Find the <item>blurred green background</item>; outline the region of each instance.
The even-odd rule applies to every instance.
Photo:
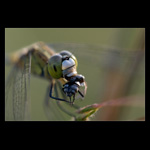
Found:
[[[139,51],[145,49],[145,28],[5,28],[5,53],[13,52],[19,49],[38,41],[42,41],[46,43],[74,43],[81,44],[79,43],[89,44],[93,44],[104,45],[112,47],[116,47],[120,49],[135,50]],[[86,77],[88,85],[87,95],[84,101],[77,102],[79,105],[84,106],[90,104],[92,104],[96,102],[103,101],[103,99],[99,100],[96,100],[97,96],[98,96],[96,92],[100,87],[96,86],[96,83],[102,84],[100,83],[105,80],[100,76],[99,71],[96,67],[92,66],[92,61],[91,66],[87,66],[86,63],[87,59],[84,60],[84,58],[78,54],[79,59],[79,63],[78,72]],[[31,96],[32,120],[39,121],[46,121],[47,119],[44,113],[43,108],[43,101],[48,83],[44,80],[40,80],[37,78],[31,77]],[[110,107],[106,109],[102,108],[96,115],[92,120],[130,120],[146,116],[145,115],[145,107],[136,107],[130,106],[132,107],[123,107],[119,108],[119,112],[116,108],[111,109]],[[132,87],[136,90],[135,94],[145,96],[145,65],[144,60],[138,65],[143,69],[138,70],[140,75],[134,83]],[[120,73],[116,72],[110,77],[109,76],[107,81],[110,83],[106,86],[110,87],[111,83],[111,77],[119,74]],[[5,66],[5,71],[6,77],[10,70],[10,66]],[[117,80],[113,78],[113,79],[114,86]],[[114,111],[115,112],[114,116],[109,115]],[[116,95],[115,98],[119,97],[121,95]],[[107,83],[102,83],[104,86]],[[105,101],[108,98],[104,98]],[[89,56],[93,54],[91,53]],[[92,55],[96,56],[95,54]],[[103,70],[100,71],[103,72]]]

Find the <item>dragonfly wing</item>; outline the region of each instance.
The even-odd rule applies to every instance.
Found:
[[[77,68],[81,69],[77,72],[82,74],[85,76],[85,80],[87,80],[86,76],[90,76],[94,78],[94,80],[99,78],[99,81],[104,81],[104,80],[101,76],[101,79],[98,74],[104,75],[104,77],[115,72],[119,74],[119,73],[123,73],[123,74],[131,77],[132,76],[137,76],[137,74],[133,72],[137,71],[143,76],[145,62],[145,51],[141,49],[136,49],[132,50],[132,49],[119,48],[108,46],[84,44],[64,43],[61,43],[57,44],[50,44],[48,45],[53,47],[52,48],[58,51],[58,52],[62,50],[68,50],[72,52],[76,57],[78,61],[79,67]],[[86,85],[89,85],[88,81]]]
[[[31,70],[31,54],[29,51],[28,56],[26,59],[25,57],[24,66],[25,64],[24,69],[24,85],[25,91],[24,89],[25,94],[23,95],[25,95],[24,100],[24,113],[25,111],[24,119],[26,120],[30,120],[30,112],[31,114],[30,109],[30,104],[31,106],[30,101],[30,84]]]
[[[5,104],[6,102],[5,108],[6,120],[17,120],[15,121],[29,120],[30,116],[30,111],[29,113],[30,107],[30,83],[31,65],[31,57],[29,53],[28,57],[25,57],[24,60],[24,67],[21,69],[16,66],[14,66],[14,67],[7,79],[5,85]]]
[[[47,44],[58,52],[62,51],[63,50],[68,50],[74,54],[77,58],[84,60],[85,61],[81,63],[88,63],[88,65],[91,61],[93,65],[98,66],[102,65],[106,68],[107,67],[121,67],[120,65],[126,64],[128,60],[129,61],[133,62],[136,58],[138,54],[139,53],[144,54],[144,51],[142,50],[134,50],[122,48],[113,47],[104,45],[96,45],[84,44],[66,43],[60,43],[56,44]]]
[[[10,72],[10,73],[5,82],[5,120],[8,121],[12,121],[14,120],[13,111],[13,103],[12,99],[13,95],[13,91],[14,85],[13,85],[15,81],[15,78],[18,72],[18,70],[16,66],[14,66]]]
[[[53,121],[57,121],[66,120],[62,114],[59,108],[58,108],[56,100],[53,99],[49,97],[50,88],[50,84],[47,88],[44,101],[44,110],[46,115],[48,119],[48,120]],[[54,86],[53,94],[56,94],[56,96],[60,96],[57,94],[56,87],[56,83]]]

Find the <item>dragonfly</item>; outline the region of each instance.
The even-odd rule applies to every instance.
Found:
[[[46,44],[43,42],[37,42],[20,50],[5,58],[6,62],[10,62],[13,66],[5,82],[5,116],[6,120],[30,120],[30,112],[32,107],[30,105],[30,92],[32,92],[32,89],[30,89],[30,81],[31,75],[47,80],[49,84],[47,88],[44,100],[44,110],[49,121],[50,120],[58,120],[59,117],[61,121],[67,119],[62,115],[66,114],[70,117],[76,118],[76,112],[72,113],[72,109],[79,110],[81,106],[76,105],[78,99],[84,99],[87,91],[87,84],[92,81],[92,94],[88,95],[89,99],[97,99],[98,102],[100,100],[96,97],[105,98],[104,93],[104,76],[111,73],[113,77],[113,72],[123,72],[128,79],[135,77],[133,68],[136,68],[137,63],[141,57],[139,56],[144,56],[142,51],[126,51],[122,49],[118,49],[106,46],[94,45],[80,44],[68,43],[50,44]],[[87,79],[90,82],[86,82],[84,75],[78,74],[77,69],[78,63],[82,68],[81,72],[85,72],[86,77],[88,73],[91,80]],[[138,68],[143,69],[142,66]],[[144,73],[144,70],[140,71]],[[86,104],[86,99],[84,101]]]

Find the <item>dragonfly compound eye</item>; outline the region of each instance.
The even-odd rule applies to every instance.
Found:
[[[69,68],[75,65],[75,61],[71,58],[67,59],[62,62],[62,70],[68,69]]]
[[[57,55],[53,55],[48,61],[48,70],[50,74],[53,78],[58,79],[62,77],[62,56],[59,54],[55,54]]]
[[[75,64],[77,68],[78,63],[76,57],[70,52],[66,50],[64,50],[60,52],[60,55],[68,57],[73,59],[75,63]]]

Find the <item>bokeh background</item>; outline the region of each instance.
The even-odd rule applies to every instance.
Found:
[[[42,41],[46,43],[57,45],[57,43],[74,43],[87,45],[87,50],[85,45],[82,50],[78,44],[77,48],[72,48],[72,50],[75,54],[79,62],[78,72],[86,77],[86,80],[88,85],[87,94],[84,101],[78,101],[76,102],[80,107],[95,103],[98,103],[109,100],[129,96],[135,96],[141,99],[141,103],[138,105],[115,107],[110,106],[103,108],[99,111],[96,114],[91,120],[133,120],[140,119],[144,120],[145,114],[145,59],[144,55],[140,55],[145,51],[145,28],[5,28],[5,53],[13,52],[19,49],[38,41]],[[43,101],[48,83],[47,81],[31,76],[31,117],[33,121],[47,121],[43,108]],[[108,55],[106,56],[105,52],[108,53],[111,51],[111,47],[115,48],[119,49],[122,54],[119,61],[115,62],[118,68],[117,69],[106,63],[112,64],[118,57],[109,57],[114,55],[113,51]],[[9,74],[10,68],[13,66],[5,66],[5,78]],[[92,45],[103,45],[106,48],[102,48],[102,50],[98,48],[92,48]],[[130,77],[124,76],[124,72],[133,70]],[[133,66],[132,58],[136,51],[136,60]],[[58,50],[61,50],[61,47],[57,46]],[[126,54],[128,51],[132,52],[126,55]],[[126,68],[122,64],[126,63]],[[133,55],[129,59],[131,53]],[[105,64],[100,66],[100,63]],[[91,45],[90,49],[88,45]],[[129,68],[132,66],[134,68]],[[110,47],[109,49],[106,47]]]

